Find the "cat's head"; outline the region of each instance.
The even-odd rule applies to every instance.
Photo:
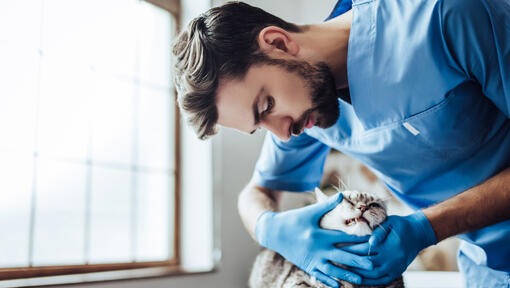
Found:
[[[343,199],[335,208],[327,213],[321,218],[320,225],[323,229],[339,230],[352,235],[362,236],[371,234],[374,229],[386,219],[386,206],[382,199],[372,194],[365,192],[361,192],[353,190],[338,192],[343,194]],[[315,193],[318,202],[326,201],[330,196],[325,195],[320,189],[316,188]]]

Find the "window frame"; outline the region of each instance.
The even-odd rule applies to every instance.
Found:
[[[4,268],[0,268],[0,287],[38,286],[43,285],[65,284],[95,282],[126,279],[154,277],[187,273],[181,266],[181,173],[181,123],[179,110],[177,105],[174,105],[174,137],[175,141],[173,150],[175,164],[174,179],[174,221],[173,226],[174,230],[173,237],[173,257],[165,261],[134,262],[122,263],[89,264],[77,265],[37,266]],[[181,4],[180,0],[139,0],[144,1],[169,12],[173,18],[175,25],[173,31],[175,36],[180,31],[181,9]],[[170,96],[176,98],[177,92],[174,86]],[[73,279],[68,276],[78,276]]]

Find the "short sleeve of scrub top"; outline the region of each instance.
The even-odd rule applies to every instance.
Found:
[[[304,133],[298,136],[292,136],[290,140],[285,142],[274,136],[271,132],[267,132],[263,146],[258,160],[255,169],[252,181],[257,185],[267,188],[284,191],[301,192],[310,191],[319,185],[322,175],[324,163],[330,149],[327,145],[324,144]]]
[[[510,119],[510,1],[502,0],[455,0],[453,1],[442,1],[443,28],[450,56],[468,76],[480,83],[483,93]]]

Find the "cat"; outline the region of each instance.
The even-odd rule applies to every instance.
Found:
[[[343,195],[343,199],[337,206],[322,217],[319,224],[323,229],[339,230],[349,234],[360,236],[370,235],[375,228],[387,218],[386,207],[383,200],[369,193],[352,190],[341,191]],[[312,277],[285,259],[277,253],[268,249],[264,249],[256,258],[249,281],[249,288],[287,288],[300,287],[327,288],[330,287]],[[339,280],[340,287],[353,288],[375,287],[396,288],[404,288],[403,278],[401,276],[388,285],[370,286],[352,284],[343,280]],[[317,202],[322,202],[327,200],[329,196],[323,193],[320,189],[316,188],[315,191]],[[336,264],[341,268],[349,268],[340,264]]]

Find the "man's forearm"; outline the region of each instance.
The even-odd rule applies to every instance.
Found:
[[[438,204],[423,210],[436,234],[437,240],[440,241],[454,235],[475,230],[506,220],[510,219],[510,168],[509,168],[494,176],[483,183]]]
[[[253,185],[251,182],[241,192],[238,199],[238,208],[241,219],[245,227],[253,238],[255,239],[255,227],[259,215],[266,211],[274,211],[278,210],[279,200],[281,196],[281,193],[277,191]]]

